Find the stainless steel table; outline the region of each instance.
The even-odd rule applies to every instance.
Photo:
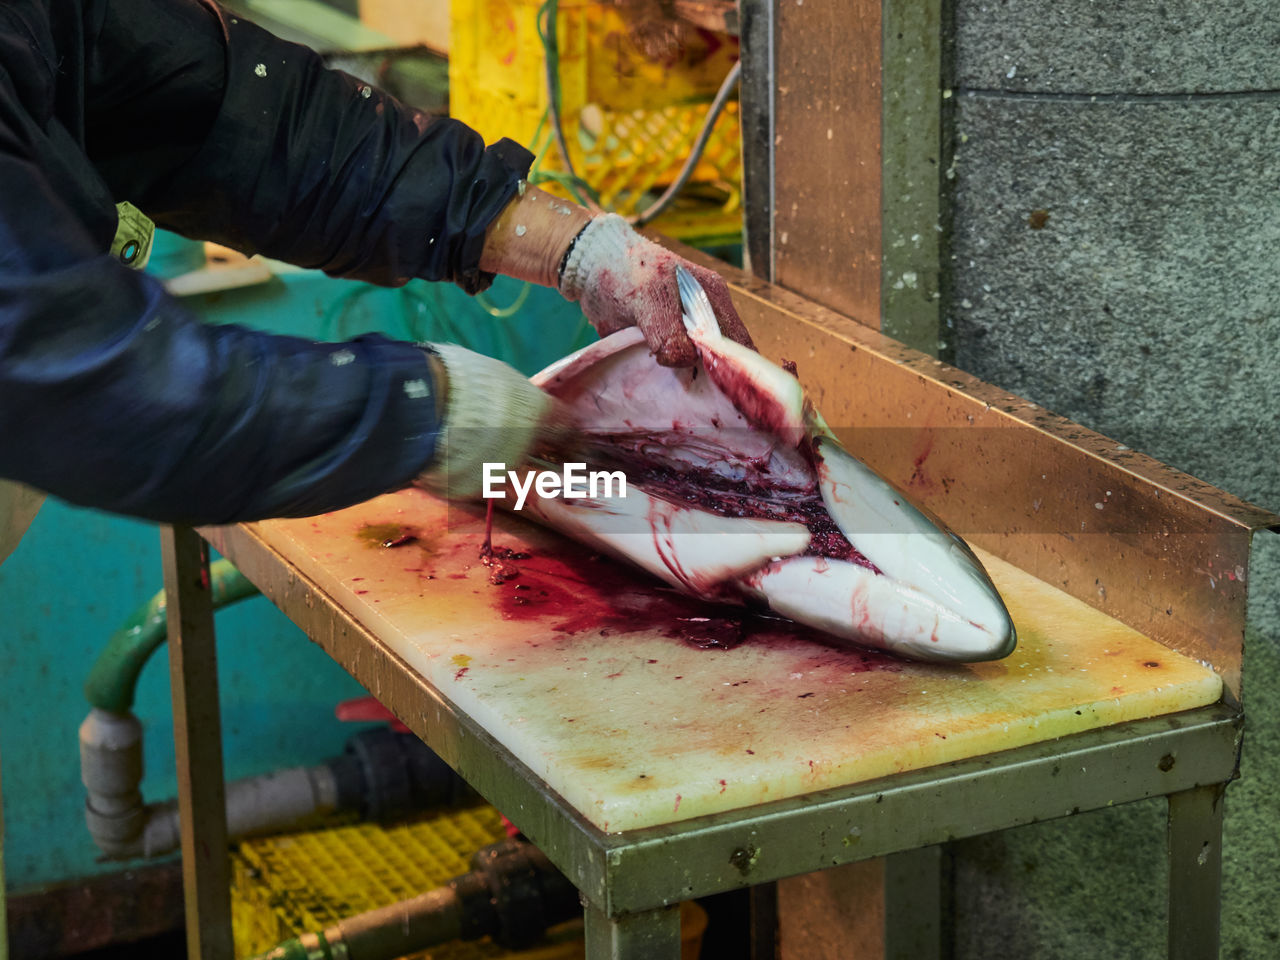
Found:
[[[509,814],[583,893],[589,960],[678,957],[678,902],[878,856],[899,855],[895,871],[925,880],[888,885],[886,941],[890,953],[923,957],[941,950],[928,849],[949,840],[1160,795],[1169,797],[1169,957],[1206,960],[1217,955],[1223,790],[1238,768],[1242,714],[1239,702],[1245,576],[1206,586],[1195,571],[1247,568],[1249,535],[1277,518],[1147,460],[820,309],[741,275],[734,275],[737,300],[764,353],[808,356],[827,418],[854,430],[894,423],[927,433],[933,465],[961,482],[914,492],[971,539],[1178,650],[1209,663],[1223,676],[1227,698],[1219,705],[1148,719],[869,782],[663,826],[610,834],[597,829],[291,563],[245,527],[166,531],[165,549],[190,949],[194,960],[230,958],[214,638],[202,537],[207,538],[307,634],[490,801]],[[1072,535],[1078,521],[1068,498],[1048,508],[1011,495],[992,499],[989,480],[975,481],[994,465],[1030,486],[1029,474],[1051,469],[1059,486],[1085,491],[1087,511],[1099,484],[1119,508],[1093,540]],[[912,486],[911,465],[890,445],[860,444],[872,466],[904,486]],[[951,494],[971,475],[979,492],[972,500]],[[868,378],[877,385],[874,402],[854,395]]]

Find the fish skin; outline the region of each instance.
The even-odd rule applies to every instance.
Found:
[[[840,531],[876,569],[840,559],[807,554],[809,531],[798,523],[724,516],[696,506],[677,504],[629,482],[626,502],[529,498],[531,515],[569,535],[629,561],[693,596],[768,605],[773,611],[844,641],[877,647],[911,659],[972,662],[1006,657],[1016,646],[1015,628],[994,585],[968,546],[942,523],[918,508],[839,444],[793,375],[722,335],[705,293],[690,274],[677,270],[686,329],[700,356],[696,368],[664,368],[654,362],[638,330],[622,330],[547,367],[532,381],[579,411],[583,431],[604,456],[614,450],[694,476],[710,475],[765,484],[779,496],[817,491]]]
[[[757,571],[776,557],[801,553],[808,548],[811,534],[801,523],[727,517],[705,510],[688,508],[654,496],[630,483],[625,497],[571,500],[531,497],[526,514],[592,547],[625,559],[676,588],[696,596],[718,596],[720,585]]]
[[[902,657],[915,660],[968,662],[991,659],[995,647],[990,632],[908,584],[852,563],[802,555],[771,563],[742,579],[756,601],[766,603],[775,613],[807,624],[835,637],[870,646],[875,646]]]
[[[940,523],[932,521],[899,492],[832,440],[822,436],[814,440],[823,500],[830,514],[856,549],[874,563],[885,576],[913,588],[945,610],[961,613],[979,632],[963,642],[964,658],[999,659],[1012,653],[1016,640],[1013,623],[986,571],[963,540]]]

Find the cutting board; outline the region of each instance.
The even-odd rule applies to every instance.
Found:
[[[1115,723],[1207,705],[1220,699],[1221,682],[1215,673],[996,558],[981,554],[1018,627],[1019,649],[1000,662],[968,665],[910,664],[875,652],[831,645],[813,631],[687,600],[644,575],[508,514],[495,517],[495,546],[529,555],[509,561],[519,574],[498,584],[478,558],[484,530],[483,508],[449,505],[412,489],[316,518],[256,523],[255,530],[594,824],[609,833],[673,822],[1038,742]]]

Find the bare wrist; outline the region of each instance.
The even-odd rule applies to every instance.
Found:
[[[591,218],[589,211],[569,201],[562,200],[534,187],[528,187],[510,202],[489,227],[480,260],[480,269],[551,287],[557,287],[560,266],[570,245]]]

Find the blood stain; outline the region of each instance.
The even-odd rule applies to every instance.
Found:
[[[767,487],[762,488],[745,480],[730,480],[710,472],[682,471],[651,465],[633,465],[627,470],[628,482],[677,505],[696,507],[729,517],[777,520],[802,524],[809,529],[812,539],[804,554],[850,562],[875,570],[874,564],[852,546],[828,511],[818,491],[795,492],[784,497]]]

